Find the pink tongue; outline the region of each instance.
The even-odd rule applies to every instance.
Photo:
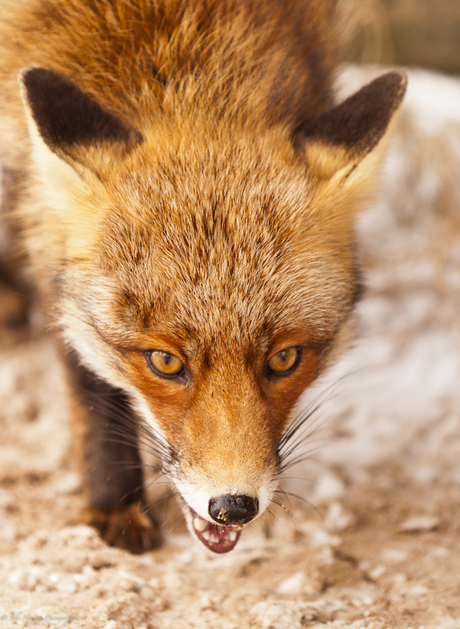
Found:
[[[216,553],[225,553],[231,551],[235,546],[240,536],[241,530],[237,530],[233,527],[229,526],[222,526],[213,524],[205,520],[192,511],[193,523],[194,530],[197,536],[204,545],[210,550]]]

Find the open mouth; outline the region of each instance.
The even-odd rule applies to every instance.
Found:
[[[223,526],[212,523],[202,518],[192,509],[190,509],[191,513],[193,530],[202,543],[210,550],[216,553],[226,553],[233,550],[240,536],[242,527],[230,526]]]

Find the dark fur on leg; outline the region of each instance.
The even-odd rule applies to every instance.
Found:
[[[133,427],[137,422],[126,395],[97,377],[79,363],[75,355],[65,352],[65,362],[71,394],[73,424],[77,447],[77,454],[82,468],[89,507],[82,515],[81,521],[96,527],[108,543],[138,553],[158,546],[161,542],[161,534],[143,510],[143,473],[137,436],[133,439]]]

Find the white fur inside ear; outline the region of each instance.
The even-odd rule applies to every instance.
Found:
[[[32,156],[35,167],[35,172],[38,179],[42,185],[47,204],[52,208],[59,211],[70,206],[73,198],[82,196],[82,191],[85,187],[85,183],[73,167],[50,150],[42,139],[33,119],[29,114],[28,118],[29,130],[32,142]]]

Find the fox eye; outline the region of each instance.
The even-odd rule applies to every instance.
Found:
[[[184,363],[176,356],[167,352],[156,350],[145,351],[145,356],[148,364],[152,371],[157,375],[164,378],[174,378],[181,375],[184,370]]]
[[[269,360],[267,365],[270,373],[274,375],[281,376],[290,374],[298,365],[300,361],[301,349],[297,347],[290,347],[282,350],[273,355]]]

